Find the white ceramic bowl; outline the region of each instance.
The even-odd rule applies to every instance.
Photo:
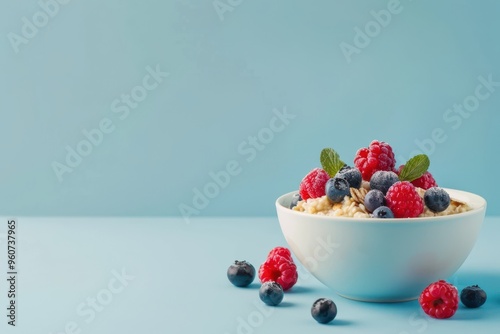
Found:
[[[379,302],[395,302],[416,299],[427,285],[440,279],[446,279],[456,272],[468,256],[476,241],[486,211],[486,201],[480,196],[467,192],[450,189],[446,189],[452,198],[468,203],[473,209],[467,212],[455,215],[425,218],[399,219],[387,219],[332,217],[310,214],[291,210],[289,207],[294,191],[279,197],[276,202],[277,213],[282,232],[293,253],[306,269],[320,281],[340,295],[355,300]]]

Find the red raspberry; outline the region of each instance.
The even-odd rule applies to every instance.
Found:
[[[431,173],[427,171],[419,178],[412,181],[411,183],[418,187],[422,188],[426,190],[432,187],[437,187],[437,184]]]
[[[270,281],[274,281],[280,284],[285,292],[289,289],[297,282],[298,276],[296,266],[292,260],[287,259],[287,258],[277,254],[276,254],[271,257],[268,257],[266,261],[260,266],[259,271],[259,278],[262,283]]]
[[[432,317],[440,319],[449,318],[454,315],[458,308],[459,298],[457,288],[443,280],[439,280],[438,282],[434,282],[424,289],[419,298],[419,302],[424,312]]]
[[[303,200],[307,200],[309,198],[314,198],[321,197],[325,195],[325,187],[326,183],[330,178],[327,172],[320,168],[316,168],[311,171],[305,176],[300,184],[299,193]]]
[[[391,147],[388,143],[375,140],[370,143],[369,148],[362,148],[357,151],[354,161],[355,166],[360,170],[364,180],[369,181],[372,175],[377,171],[393,171],[395,166],[396,161]]]
[[[407,181],[398,181],[389,188],[386,194],[386,203],[393,213],[395,218],[411,218],[419,216],[424,211],[424,204],[422,199],[415,189],[414,185]]]
[[[292,259],[290,250],[284,247],[274,247],[269,253],[267,257],[270,258],[274,256],[275,255],[279,255],[286,258],[290,261],[294,261]]]
[[[436,182],[431,173],[427,171],[420,177],[410,182],[414,185],[414,186],[422,188],[426,190],[432,187],[436,187],[438,186]],[[399,175],[404,165],[401,165],[398,170],[397,173]]]

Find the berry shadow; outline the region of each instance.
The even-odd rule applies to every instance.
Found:
[[[278,305],[276,306],[279,308],[284,308],[293,307],[297,304],[286,301],[283,301],[285,302],[282,302]]]
[[[479,307],[481,308],[476,308],[474,309],[468,308],[460,304],[459,308],[455,314],[449,319],[450,321],[461,320],[471,321],[478,320],[483,320],[491,317],[490,313],[492,312],[487,312],[487,308],[484,306]],[[499,316],[495,314],[495,318]]]
[[[499,305],[500,307],[500,295],[490,298],[492,303],[496,303],[498,307]]]
[[[260,283],[254,283],[256,282],[252,283],[246,287],[243,288],[246,289],[256,290],[260,289],[261,285]]]
[[[291,294],[306,293],[310,293],[315,291],[317,290],[309,287],[301,286],[296,286],[294,287],[284,293],[287,294]]]
[[[326,326],[351,326],[355,324],[355,322],[347,320],[339,319],[334,319],[334,320],[327,324],[323,324]]]

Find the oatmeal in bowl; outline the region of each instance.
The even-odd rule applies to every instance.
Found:
[[[361,218],[369,218],[373,217],[364,204],[365,197],[369,190],[365,188],[355,189],[357,188],[350,188],[350,194],[345,196],[341,203],[334,203],[328,199],[327,195],[317,198],[311,198],[307,200],[298,201],[296,207],[295,205],[292,209],[296,211],[328,216],[337,216]],[[451,198],[449,206],[444,210],[440,212],[431,211],[428,207],[424,206],[424,211],[417,217],[427,217],[451,215],[469,211],[471,208],[468,204],[456,199]],[[415,188],[423,200],[424,198],[425,190],[421,188]]]

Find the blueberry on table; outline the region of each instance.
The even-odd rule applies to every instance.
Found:
[[[256,273],[255,269],[252,264],[245,261],[240,261],[236,260],[227,270],[227,276],[230,282],[234,285],[238,287],[245,287],[252,283],[255,277]]]
[[[284,296],[284,292],[280,284],[276,282],[272,281],[267,282],[263,283],[259,291],[259,296],[262,301],[266,304],[270,306],[276,306],[280,304]]]
[[[311,314],[314,319],[318,322],[324,324],[331,322],[335,318],[337,314],[337,308],[334,302],[330,299],[324,298],[320,298],[314,302],[311,308]]]
[[[476,308],[481,306],[482,305],[486,302],[487,296],[484,290],[482,289],[477,285],[472,285],[474,286],[469,286],[463,289],[460,295],[460,299],[461,301],[466,307],[471,308]]]

